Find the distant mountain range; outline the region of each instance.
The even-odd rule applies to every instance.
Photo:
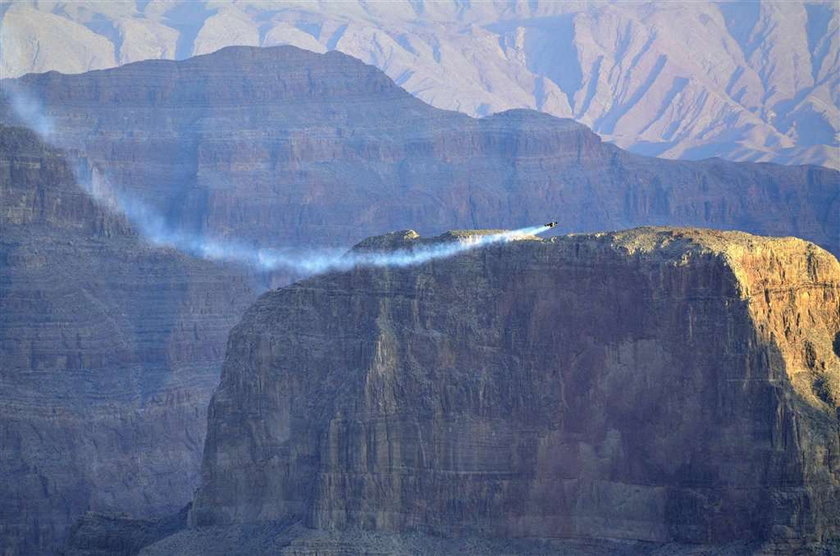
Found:
[[[434,106],[480,116],[514,108],[532,108],[584,123],[605,139],[637,153],[673,158],[698,159],[716,156],[728,159],[839,166],[840,17],[834,2],[637,3],[425,1],[359,2],[233,2],[17,2],[0,6],[0,74],[5,77],[52,70],[74,74],[150,58],[182,59],[232,45],[266,46],[288,44],[318,52],[337,49],[382,69],[403,88]]]

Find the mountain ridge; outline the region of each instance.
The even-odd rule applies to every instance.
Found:
[[[385,6],[351,2],[338,5],[284,4],[283,9],[269,9],[255,1],[222,6],[211,2],[106,6],[100,3],[44,4],[17,2],[2,13],[0,73],[10,77],[29,72],[64,68],[75,73],[150,58],[182,59],[233,44],[264,46],[290,44],[318,52],[341,50],[378,67],[413,94],[441,108],[456,109],[472,115],[485,115],[508,108],[527,107],[582,121],[620,146],[640,153],[692,159],[714,156],[738,160],[775,160],[786,163],[817,163],[834,167],[839,165],[836,91],[839,81],[836,7],[826,2],[764,2],[741,5],[723,2],[651,5],[601,2],[575,3],[531,2],[484,4],[394,2]]]
[[[4,82],[7,101],[0,104],[0,120],[19,121],[13,112],[12,88],[26,94],[52,121],[52,142],[81,155],[113,188],[154,208],[176,230],[253,243],[259,247],[290,246],[343,246],[386,230],[420,226],[421,232],[450,228],[491,227],[516,228],[558,218],[561,231],[591,231],[647,225],[681,225],[745,229],[757,233],[801,236],[839,252],[835,218],[837,171],[817,167],[738,163],[713,159],[693,162],[642,157],[607,143],[585,126],[538,112],[515,110],[477,119],[459,113],[436,109],[408,94],[376,68],[344,55],[322,55],[287,46],[270,48],[234,47],[194,59],[170,63],[144,62],[82,75],[36,74]],[[555,215],[552,206],[566,209]]]

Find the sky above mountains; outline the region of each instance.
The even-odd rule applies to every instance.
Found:
[[[131,2],[15,2],[0,5],[0,73],[4,77],[54,70],[72,74],[152,58],[181,59],[236,44],[258,46],[289,44],[317,52],[339,50],[380,68],[406,90],[435,106],[480,116],[522,106],[583,122],[608,140],[638,153],[674,158],[700,159],[715,156],[731,159],[840,166],[840,91],[840,17],[834,3],[804,2],[668,3],[406,1],[402,2],[174,2],[154,0]]]

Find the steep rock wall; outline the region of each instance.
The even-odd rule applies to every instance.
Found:
[[[840,474],[837,409],[840,390],[840,266],[833,256],[807,242],[701,230],[641,229],[626,232],[519,241],[408,269],[359,270],[311,279],[263,295],[231,333],[221,383],[211,402],[201,484],[192,511],[193,526],[297,520],[320,529],[366,528],[379,531],[542,538],[579,537],[712,544],[740,541],[791,547],[837,539]],[[407,233],[400,244],[409,247],[425,241]]]
[[[244,306],[253,299],[248,279],[240,270],[195,260],[169,250],[148,248],[125,221],[99,208],[77,184],[64,155],[43,145],[31,131],[0,126],[0,550],[4,555],[54,553],[72,523],[86,510],[128,512],[141,517],[176,510],[189,501],[195,487],[206,424],[206,403],[218,379],[225,337]]]

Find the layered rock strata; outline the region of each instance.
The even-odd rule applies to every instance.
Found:
[[[0,552],[6,555],[52,553],[63,541],[69,526],[87,510],[128,512],[141,517],[180,509],[193,495],[206,424],[206,403],[218,379],[226,335],[246,304],[253,300],[250,283],[242,270],[192,259],[173,251],[148,247],[124,220],[101,209],[79,187],[64,155],[43,145],[31,131],[0,126]]]
[[[802,240],[693,229],[644,228],[621,232],[516,241],[412,268],[361,269],[309,279],[263,295],[232,331],[220,384],[211,401],[201,483],[190,518],[195,528],[298,521],[313,529],[432,534],[452,538],[608,539],[712,545],[736,543],[785,549],[834,546],[840,532],[840,263],[826,251]],[[408,233],[364,244],[411,248],[429,241]]]
[[[662,160],[634,155],[604,142],[583,125],[528,110],[514,110],[480,119],[436,109],[411,96],[377,69],[338,52],[317,54],[290,47],[234,47],[181,61],[149,61],[78,75],[63,75],[53,72],[3,81],[6,102],[0,102],[0,121],[19,120],[15,107],[29,124],[43,128],[55,144],[80,151],[113,187],[153,207],[175,228],[264,247],[345,246],[385,231],[415,227],[423,234],[451,228],[519,227],[554,219],[567,232],[610,230],[646,225],[698,226],[802,237],[840,254],[839,172],[813,166],[787,167],[769,164],[731,163],[716,159],[696,162]]]

